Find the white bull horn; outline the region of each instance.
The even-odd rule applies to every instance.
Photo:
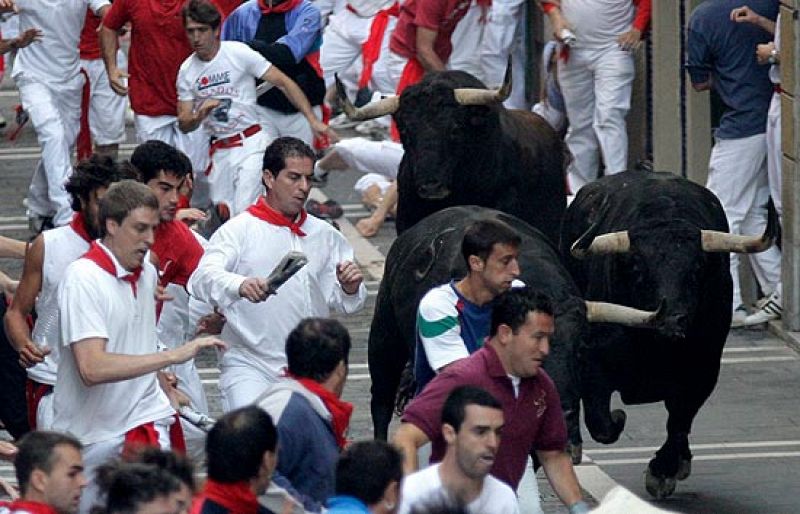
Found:
[[[724,252],[747,253],[756,253],[765,251],[773,245],[777,236],[777,228],[778,224],[777,215],[770,209],[767,226],[763,234],[759,236],[737,235],[724,232],[708,230],[701,230],[702,249],[707,252]]]
[[[585,235],[578,239],[572,246],[570,252],[574,257],[579,259],[584,258],[590,255],[601,255],[619,253],[627,253],[630,249],[630,240],[627,231],[622,231],[604,234],[594,237],[589,236],[585,240]]]
[[[665,307],[665,302],[662,302],[657,311],[646,311],[611,303],[591,301],[585,301],[587,312],[587,321],[595,323],[613,323],[631,327],[653,327]]]
[[[344,86],[336,74],[335,76],[337,95],[342,105],[343,110],[348,118],[355,121],[360,121],[372,119],[395,113],[399,106],[399,96],[394,96],[388,97],[378,101],[370,103],[359,108],[355,107],[348,98]]]
[[[496,89],[462,88],[458,88],[454,89],[454,95],[457,102],[461,105],[467,106],[478,105],[487,105],[495,103],[500,103],[506,100],[510,95],[512,87],[512,71],[510,56],[503,83],[500,88]]]

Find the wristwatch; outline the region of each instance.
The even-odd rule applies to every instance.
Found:
[[[779,51],[777,48],[773,48],[770,52],[770,54],[767,60],[769,64],[778,64],[779,62]]]

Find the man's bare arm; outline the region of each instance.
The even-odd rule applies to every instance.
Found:
[[[416,55],[417,59],[426,71],[443,71],[445,68],[445,64],[439,57],[434,50],[434,46],[438,33],[437,31],[421,27],[417,27],[416,40]]]
[[[27,243],[0,235],[0,258],[24,259],[26,253]]]
[[[99,35],[100,45],[103,59],[109,79],[110,86],[116,94],[123,96],[127,95],[128,89],[124,81],[129,75],[118,68],[117,57],[117,32],[101,24]]]
[[[569,454],[564,451],[554,450],[547,451],[537,450],[536,453],[543,467],[548,480],[563,504],[569,507],[581,501],[582,501],[582,492]]]
[[[416,426],[411,423],[404,422],[400,425],[391,442],[399,449],[403,456],[403,470],[404,474],[409,474],[418,470],[418,460],[417,449],[430,441],[425,433]]]
[[[44,238],[40,234],[34,241],[28,250],[23,267],[23,272],[13,301],[7,310],[4,318],[7,335],[13,347],[19,354],[20,364],[25,367],[30,367],[43,361],[46,354],[32,341],[27,319],[28,315],[33,311],[36,299],[42,289],[42,273],[44,254]]]

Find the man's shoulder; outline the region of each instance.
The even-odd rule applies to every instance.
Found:
[[[458,301],[458,296],[448,282],[446,283],[435,287],[429,290],[421,299],[419,307],[420,313],[429,308],[441,309],[444,308],[453,308]]]

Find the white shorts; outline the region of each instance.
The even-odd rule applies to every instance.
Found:
[[[404,154],[403,145],[392,141],[374,141],[364,138],[357,137],[343,140],[337,143],[334,148],[348,166],[348,168],[364,173],[377,173],[383,175],[392,180],[397,178],[398,168]]]
[[[303,141],[310,146],[313,144],[314,135],[308,122],[302,113],[288,114],[261,106],[259,121],[262,127],[263,131],[267,134],[269,143],[280,137],[284,137],[288,136],[295,137]],[[322,119],[321,106],[314,106],[313,111],[316,115],[318,119]]]
[[[242,212],[253,203],[264,190],[262,183],[263,156],[270,138],[263,130],[243,140],[243,146],[216,150],[212,156],[213,164],[207,177],[209,185],[209,194],[213,204],[225,203],[229,208],[231,217]]]
[[[81,67],[88,75],[90,86],[89,123],[92,138],[95,144],[102,145],[117,144],[125,141],[125,119],[126,97],[118,95],[111,89],[105,67],[102,58],[92,60],[80,60]],[[123,51],[118,51],[118,61],[124,62],[124,55]]]
[[[185,153],[191,160],[195,173],[205,171],[209,161],[208,154],[208,147],[209,135],[202,126],[194,131],[186,134],[179,130],[176,116],[149,116],[136,114],[134,119],[137,141],[141,143],[150,140],[159,140],[177,148]]]

